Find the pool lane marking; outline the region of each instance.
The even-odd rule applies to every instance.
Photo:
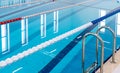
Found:
[[[60,52],[46,65],[43,69],[38,72],[39,73],[50,73],[51,70],[61,61],[64,57],[65,56],[72,50],[74,46],[78,44],[80,42],[76,42],[74,41],[79,41],[83,38],[81,37],[79,39],[77,38],[78,36],[82,36],[89,32],[98,25],[94,25],[92,26],[91,26],[86,29],[81,33],[74,39]]]
[[[77,39],[81,38],[83,36],[78,36]]]
[[[22,67],[20,67],[16,69],[11,73],[15,73],[24,68]]]
[[[67,45],[57,56],[56,54],[56,57],[51,60],[43,69],[38,72],[41,73],[48,73],[59,63],[70,50],[79,42],[73,42],[77,40],[78,41],[79,41],[83,38],[82,37],[78,38],[77,37]],[[120,12],[120,6],[114,9],[104,16],[101,17],[90,22],[94,25],[92,26],[91,26],[86,29],[81,33],[77,36],[82,36],[89,32],[95,27],[99,24],[97,23],[109,17],[114,15],[119,12]]]

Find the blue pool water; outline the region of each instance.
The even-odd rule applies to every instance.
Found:
[[[81,40],[76,40],[75,38],[79,36],[79,34],[83,32],[84,30],[81,31],[64,39],[53,44],[34,53],[7,66],[3,68],[0,68],[0,73],[10,73],[14,72],[19,73],[25,73],[27,72],[32,73],[36,73],[40,72],[47,73],[50,71],[52,73],[73,73],[73,72],[77,73],[81,73],[82,70],[81,65],[82,65],[81,61],[82,57],[81,52],[82,51],[81,46]],[[59,28],[58,26],[59,31],[56,33],[54,33],[53,28],[53,12],[45,14],[47,15],[47,19],[46,20],[47,24],[46,28],[47,28],[46,32],[46,37],[44,38],[43,39],[40,35],[40,16],[36,16],[31,18],[28,18],[29,23],[28,28],[28,41],[27,45],[22,45],[21,42],[21,21],[10,23],[10,52],[6,53],[7,54],[2,54],[2,50],[0,53],[0,59],[1,61],[14,55],[30,48],[46,41],[64,33],[71,30],[76,28],[82,25],[99,17],[99,12],[100,8],[97,8],[93,6],[95,5],[89,4],[94,7],[90,7],[86,6],[83,5],[65,9],[63,10],[59,10]],[[86,45],[86,55],[85,63],[89,63],[90,64],[85,64],[85,67],[87,67],[92,63],[94,62],[95,56],[95,38],[91,37],[90,36],[87,40]],[[100,35],[103,39],[105,41],[105,60],[111,55],[112,51],[112,44],[111,46],[112,40],[112,36],[110,32],[106,30],[104,33],[100,33]],[[115,21],[116,16],[114,15],[106,20],[107,27],[108,26],[110,26],[115,32],[116,30],[116,19]],[[1,18],[4,20],[13,16],[21,16],[25,15],[22,13],[26,13],[31,11],[33,11],[28,9],[28,10],[21,12],[15,14],[4,18]],[[117,37],[117,46],[116,50],[118,48],[120,44],[119,39],[120,39],[118,35]],[[93,29],[91,29],[93,33],[94,32],[98,29],[98,26],[97,26]],[[16,10],[22,9],[22,7],[21,7]],[[0,40],[0,47],[2,42]],[[107,9],[106,11],[108,12],[109,10]],[[62,50],[67,49],[64,51]],[[96,4],[98,3],[96,2],[95,2]],[[88,12],[89,10],[89,14]],[[1,29],[0,31],[1,33]],[[106,38],[107,36],[107,40]]]

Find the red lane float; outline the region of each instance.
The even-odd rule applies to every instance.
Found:
[[[0,25],[2,25],[13,22],[18,21],[23,19],[21,18],[17,18],[9,20],[8,20],[1,22],[0,21]]]

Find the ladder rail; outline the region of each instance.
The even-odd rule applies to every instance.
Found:
[[[106,26],[103,26],[99,28],[96,33],[97,34],[99,35],[100,30],[104,28],[108,29],[110,32],[111,30],[111,32],[113,35],[113,45],[112,58],[112,63],[115,63],[115,53],[116,49],[115,51],[116,47],[116,34],[115,33],[110,27]],[[97,45],[96,43],[96,48],[99,48],[97,47],[98,45],[98,38],[96,41]]]
[[[102,48],[101,53],[101,62],[100,73],[103,73],[103,67],[104,55],[104,43],[101,37],[100,38],[97,34],[93,33],[88,33],[84,35],[82,39],[82,72],[85,73],[84,64],[85,63],[84,60],[85,56],[84,58],[85,52],[85,39],[86,37],[91,35],[96,37],[101,43],[101,47],[102,45],[101,50]],[[97,51],[98,51],[96,47],[96,52],[97,52],[96,55],[97,56],[98,56],[98,52]]]

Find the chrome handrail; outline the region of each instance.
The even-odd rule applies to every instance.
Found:
[[[84,68],[84,55],[85,53],[84,52],[85,52],[85,39],[87,36],[92,35],[92,36],[95,36],[101,42],[101,45],[102,47],[101,48],[102,50],[101,50],[101,67],[100,67],[100,73],[103,73],[103,60],[104,60],[104,43],[103,40],[97,34],[94,33],[88,33],[84,35],[82,39],[82,71],[83,73],[86,73]],[[96,56],[98,56],[97,48],[96,48],[96,52],[97,52],[96,54]],[[98,57],[97,57],[98,58]],[[98,61],[98,60],[97,60]]]
[[[112,59],[112,63],[115,63],[115,55],[116,43],[116,34],[115,33],[110,27],[106,26],[104,26],[100,27],[97,31],[96,34],[99,34],[99,31],[103,28],[105,28],[111,31],[113,35],[114,39],[113,37],[113,50]],[[96,42],[97,44],[95,45],[98,46],[98,40],[96,40]],[[98,48],[99,47],[97,47],[97,48]]]

